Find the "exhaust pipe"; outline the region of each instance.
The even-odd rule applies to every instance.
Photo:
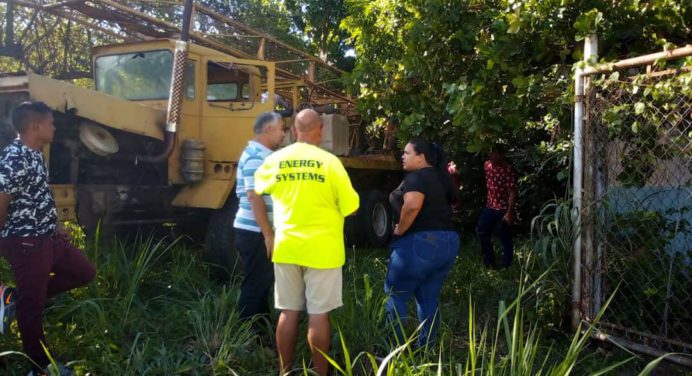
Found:
[[[134,157],[135,164],[142,162],[145,163],[158,163],[166,161],[172,153],[176,143],[176,134],[181,122],[182,112],[184,81],[184,73],[188,55],[189,37],[193,3],[193,0],[185,0],[183,16],[183,23],[179,40],[176,42],[170,88],[163,150],[158,155],[138,155]]]

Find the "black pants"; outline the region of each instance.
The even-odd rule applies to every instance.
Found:
[[[244,264],[244,278],[241,287],[241,291],[239,301],[239,311],[241,319],[249,319],[255,316],[260,316],[253,327],[257,330],[261,332],[263,325],[262,321],[269,322],[269,316],[270,312],[269,299],[270,292],[274,282],[274,278],[273,265],[267,254],[263,236],[261,233],[240,229],[235,229],[236,233],[235,240],[236,247],[239,252]]]
[[[495,265],[494,258],[494,252],[491,240],[492,233],[496,231],[503,245],[503,267],[510,267],[513,257],[513,250],[512,235],[510,227],[503,219],[506,211],[493,209],[486,207],[481,214],[477,227],[477,232],[480,239],[483,256],[483,262],[486,267],[490,267]]]

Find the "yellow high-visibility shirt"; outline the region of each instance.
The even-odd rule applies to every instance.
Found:
[[[334,155],[316,146],[299,141],[268,156],[255,173],[255,193],[260,194],[270,194],[273,201],[275,234],[273,262],[293,264],[320,269],[341,267],[345,261],[345,250],[343,234],[344,218],[357,210],[359,206],[359,196],[352,186],[350,179],[340,160]]]

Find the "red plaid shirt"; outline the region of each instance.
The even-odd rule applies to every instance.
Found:
[[[507,210],[510,193],[516,189],[516,174],[508,163],[494,164],[489,160],[484,163],[484,167],[487,190],[487,207],[497,210]]]

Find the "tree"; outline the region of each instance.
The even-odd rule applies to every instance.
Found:
[[[299,36],[295,31],[295,25],[291,15],[282,1],[276,0],[228,0],[226,1],[214,0],[204,2],[204,4],[231,18],[239,21],[255,29],[266,33],[274,37],[299,49],[306,49],[307,45]]]
[[[444,142],[461,167],[477,158],[477,153],[496,140],[510,145],[510,155],[524,169],[526,194],[536,194],[536,205],[564,191],[569,157],[572,93],[572,66],[582,58],[581,39],[590,32],[597,32],[600,38],[600,54],[605,60],[653,52],[669,45],[683,45],[691,39],[689,24],[692,17],[692,3],[672,0],[635,1],[569,0],[520,1],[506,0],[384,0],[373,2],[366,0],[348,0],[348,17],[343,21],[356,51],[357,61],[351,77],[354,90],[360,90],[360,111],[373,118],[391,116],[399,119],[401,136],[421,135]],[[469,172],[473,179],[479,179],[482,175],[477,169]],[[483,185],[479,180],[471,185]]]
[[[285,4],[292,17],[293,23],[307,38],[313,50],[323,61],[332,63],[344,70],[350,71],[353,67],[354,58],[346,56],[346,52],[353,47],[347,42],[347,33],[340,28],[340,24],[347,14],[346,4],[344,0],[287,0]]]
[[[691,37],[687,24],[692,17],[692,5],[672,0],[651,1],[647,7],[640,7],[638,1],[624,1],[614,6],[608,1],[452,1],[448,0],[418,1],[413,0],[372,2],[363,0],[350,0],[349,16],[344,23],[356,48],[358,59],[353,79],[361,88],[363,110],[375,113],[398,114],[406,130],[414,135],[432,132],[434,136],[445,136],[453,130],[454,135],[462,137],[470,150],[479,150],[487,141],[524,131],[527,123],[540,122],[543,129],[549,129],[553,121],[544,119],[548,114],[562,125],[569,124],[569,111],[572,64],[581,58],[581,39],[589,31],[599,31],[602,55],[608,59],[652,52],[667,43],[684,44]],[[447,120],[451,120],[452,127],[440,127]]]
[[[28,8],[16,6],[13,2],[0,3],[0,12],[5,13],[4,28],[4,38],[0,38],[0,71],[8,72],[19,71],[30,71],[36,73],[48,75],[61,79],[77,79],[90,77],[91,66],[89,51],[92,46],[97,43],[105,43],[109,40],[103,36],[99,36],[67,19],[58,18],[47,13]]]
[[[117,43],[125,41],[125,36],[118,37],[119,29],[114,23],[97,23],[97,27],[91,28],[63,17],[6,0],[0,3],[0,10],[5,16],[4,23],[0,30],[0,71],[30,71],[61,79],[91,77],[90,50],[92,46]],[[238,20],[256,29],[274,36],[283,41],[300,49],[307,49],[307,44],[296,32],[291,17],[281,1],[273,0],[235,0],[227,1],[209,0],[203,4],[230,18]],[[178,25],[182,14],[182,7],[172,7],[169,3],[140,1],[120,1],[120,3],[157,18]],[[199,17],[195,26],[198,31],[220,34],[224,32],[217,23],[209,18]],[[229,43],[243,43],[253,44],[256,52],[259,39],[241,36],[220,35],[216,38],[227,39]],[[56,6],[55,11],[60,14],[61,9]],[[287,54],[286,59],[296,58]]]

